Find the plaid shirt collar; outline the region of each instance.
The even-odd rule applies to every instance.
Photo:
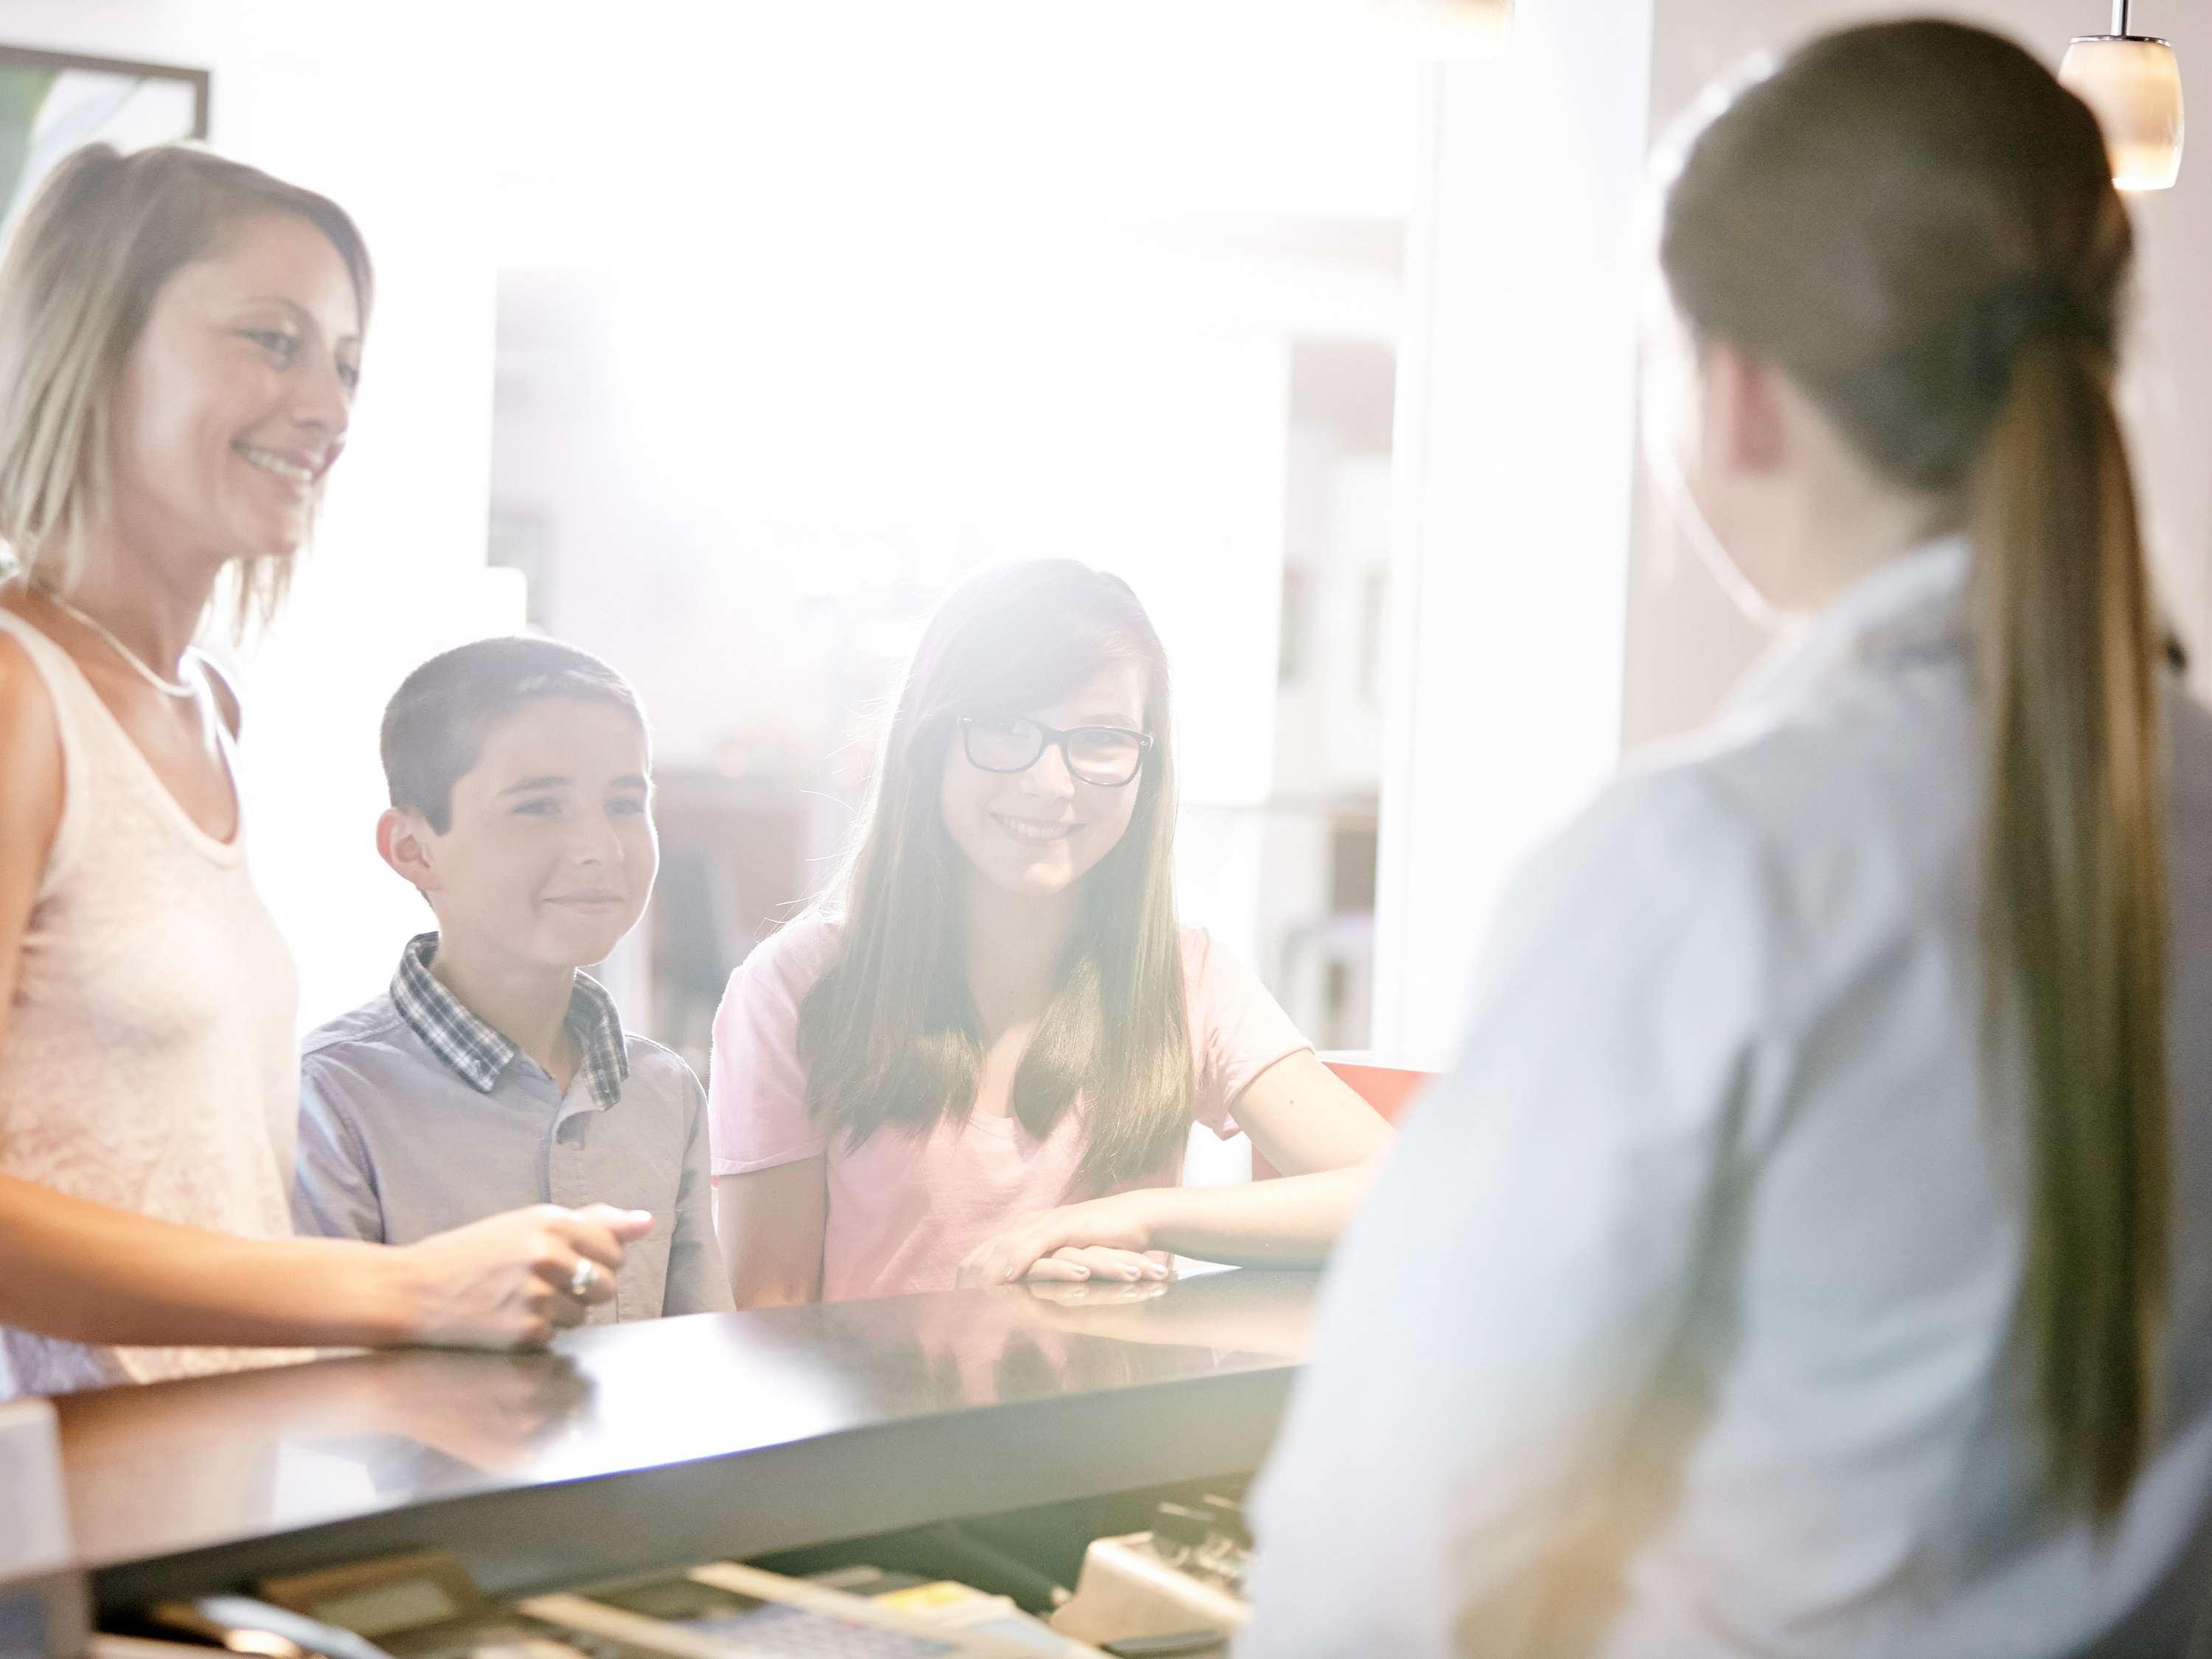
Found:
[[[510,1040],[468,1010],[429,970],[440,937],[434,931],[415,937],[404,949],[390,991],[402,1018],[440,1060],[481,1093],[489,1093],[520,1051]],[[578,1048],[581,1066],[595,1099],[603,1108],[616,1105],[629,1070],[620,1016],[609,994],[589,976],[578,971],[565,1023]]]

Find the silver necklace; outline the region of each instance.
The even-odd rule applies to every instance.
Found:
[[[47,601],[100,638],[150,685],[168,696],[183,700],[197,697],[197,688],[190,684],[163,678],[99,621],[64,600],[58,592],[42,582],[33,584]],[[192,653],[189,645],[185,653],[187,657]]]

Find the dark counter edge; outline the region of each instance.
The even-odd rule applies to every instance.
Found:
[[[105,1567],[91,1575],[97,1617],[105,1622],[157,1600],[239,1588],[263,1577],[432,1547],[453,1550],[489,1593],[504,1596],[727,1557],[742,1558],[1035,1505],[1256,1471],[1273,1442],[1297,1368],[1286,1366],[1005,1404],[853,1429],[792,1443],[617,1474],[453,1497],[392,1511]]]

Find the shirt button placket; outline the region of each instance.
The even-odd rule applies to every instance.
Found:
[[[586,1113],[568,1109],[564,1102],[556,1126],[549,1170],[551,1201],[568,1208],[580,1208],[591,1200],[586,1166]],[[619,1283],[617,1279],[617,1300],[595,1304],[586,1311],[586,1323],[609,1322],[619,1316]]]

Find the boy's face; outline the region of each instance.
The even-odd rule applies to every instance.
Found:
[[[549,969],[584,967],[605,959],[641,916],[657,872],[658,843],[652,812],[646,735],[629,713],[610,703],[552,698],[526,704],[487,732],[476,764],[453,788],[449,830],[439,835],[416,814],[400,814],[417,846],[408,849],[404,833],[387,836],[387,858],[428,896],[447,939]]]

